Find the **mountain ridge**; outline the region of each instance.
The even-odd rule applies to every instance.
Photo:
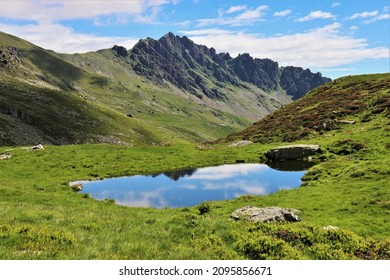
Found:
[[[0,47],[1,53],[0,76],[0,144],[5,145],[54,144],[93,143],[115,143],[137,145],[169,143],[176,141],[202,142],[216,139],[244,128],[278,108],[290,102],[295,98],[280,87],[280,76],[283,69],[276,67],[277,63],[270,60],[253,59],[248,55],[241,55],[235,60],[227,53],[217,53],[215,49],[196,44],[186,37],[180,37],[170,33],[157,40],[149,38],[141,40],[130,50],[117,45],[111,48],[82,54],[61,54],[47,50],[11,35],[0,32]],[[317,75],[299,68],[291,68],[298,73],[291,77],[295,83],[289,83],[295,93],[301,83],[297,80],[300,72],[312,75]],[[305,77],[302,88],[306,91],[309,80],[309,88],[316,85],[315,79]],[[261,79],[261,75],[268,75],[263,68],[277,76],[267,80]],[[248,81],[243,80],[235,73],[243,68],[242,77],[248,77]],[[255,69],[251,72],[249,68],[256,64]]]
[[[226,83],[245,88],[244,82],[252,84],[265,91],[274,90],[284,90],[294,101],[312,89],[320,85],[331,81],[331,79],[324,77],[319,73],[313,73],[308,69],[293,66],[279,67],[279,63],[267,58],[261,59],[251,57],[249,53],[240,54],[233,59],[229,53],[217,53],[215,49],[196,44],[186,36],[181,37],[169,32],[158,40],[150,38],[142,39],[131,49],[127,51],[133,62],[133,70],[140,74],[159,79],[166,79],[178,86],[194,94],[200,91],[210,98],[224,98],[223,92],[218,88],[218,83]],[[217,86],[210,89],[203,85],[211,80]],[[121,47],[123,57],[124,47]]]

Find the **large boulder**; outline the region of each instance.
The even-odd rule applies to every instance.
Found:
[[[296,145],[292,145],[284,146],[276,148],[270,150],[265,153],[266,158],[270,161],[291,160],[300,160],[312,155],[316,154],[321,152],[320,147],[319,145],[314,145],[298,144]]]
[[[231,214],[231,218],[237,220],[242,219],[247,220],[253,222],[297,222],[301,220],[295,213],[300,211],[293,209],[289,209],[277,207],[270,207],[260,208],[252,206],[246,206],[236,210]]]

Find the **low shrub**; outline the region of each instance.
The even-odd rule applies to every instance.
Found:
[[[198,208],[200,216],[201,215],[203,215],[209,212],[210,212],[211,206],[211,204],[210,203],[206,201],[206,202],[201,203],[197,208]]]

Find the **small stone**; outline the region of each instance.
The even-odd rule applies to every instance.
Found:
[[[40,145],[33,146],[31,149],[31,150],[36,151],[40,150],[44,150],[44,149],[43,145],[39,144]]]
[[[82,191],[83,187],[81,184],[78,183],[70,186],[73,191],[77,192]]]
[[[323,227],[324,230],[338,230],[339,228],[340,227],[330,225],[328,226]]]
[[[11,158],[11,154],[5,153],[6,154],[1,154],[0,156],[0,160],[7,160]]]

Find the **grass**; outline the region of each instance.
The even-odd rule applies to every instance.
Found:
[[[314,137],[306,142],[319,143],[324,149],[323,156],[326,160],[312,167],[304,177],[303,187],[294,190],[280,191],[270,196],[246,196],[226,201],[213,201],[199,206],[174,209],[133,208],[115,205],[114,201],[97,201],[86,195],[81,195],[71,190],[69,182],[75,180],[92,180],[123,175],[154,173],[176,169],[230,163],[241,160],[248,162],[258,162],[264,160],[264,151],[283,143],[255,144],[243,147],[229,147],[225,144],[206,146],[200,149],[193,145],[185,144],[162,147],[158,146],[132,147],[109,145],[93,145],[47,146],[45,150],[34,152],[19,147],[11,148],[1,147],[0,154],[6,151],[12,154],[12,159],[0,162],[1,177],[0,190],[1,213],[0,240],[0,258],[7,259],[260,259],[389,259],[389,211],[390,191],[388,185],[390,171],[389,152],[385,139],[389,139],[389,130],[379,127],[384,117],[349,130],[347,134],[340,132],[333,137]],[[301,223],[257,226],[242,222],[236,222],[229,219],[231,211],[246,205],[291,207],[300,210]],[[340,144],[351,143],[364,143],[364,148],[359,150],[353,149],[346,155],[338,153]],[[337,232],[321,229],[329,225],[336,226],[341,229]]]

